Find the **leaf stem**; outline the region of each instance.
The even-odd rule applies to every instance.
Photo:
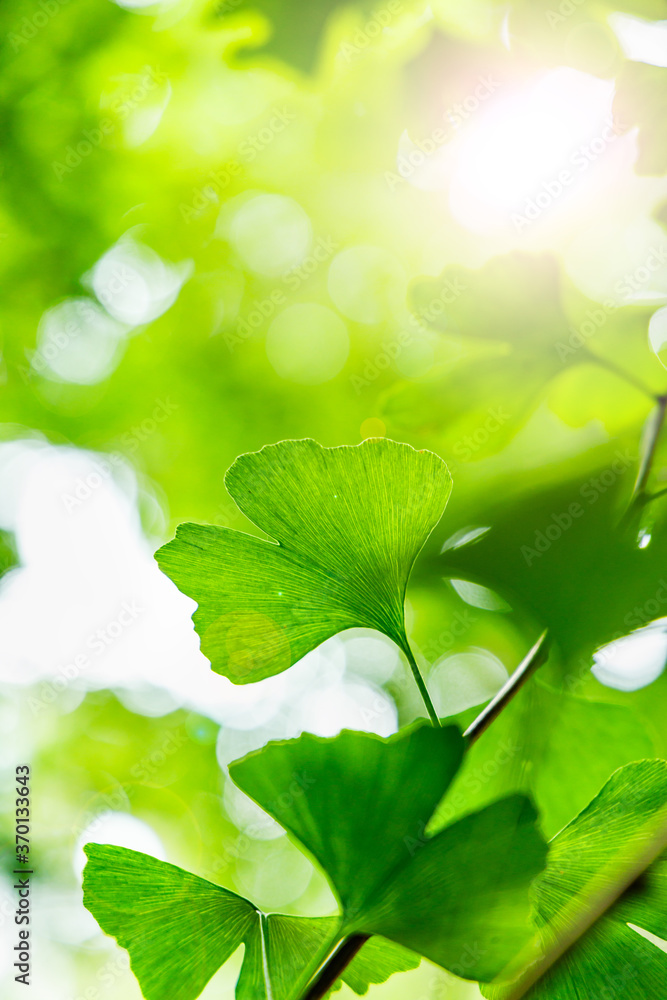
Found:
[[[618,878],[609,883],[609,873],[605,870],[595,879],[592,891],[585,896],[583,902],[577,897],[559,914],[558,921],[562,931],[538,961],[535,961],[535,948],[542,944],[542,930],[526,947],[517,961],[512,963],[511,969],[520,968],[518,976],[507,970],[503,973],[503,980],[509,978],[513,981],[502,994],[503,1000],[520,1000],[563,956],[603,916],[650,866],[659,858],[667,846],[667,818],[663,807],[653,835]]]
[[[336,955],[341,943],[339,935],[340,925],[335,936],[325,939],[312,957],[305,965],[291,989],[289,995],[292,1000],[300,1000],[315,974],[321,969],[325,970],[332,956]]]
[[[648,438],[646,447],[633,492],[634,496],[644,492],[647,484],[655,455],[660,434],[667,410],[667,394],[657,398],[658,406],[652,415],[647,426]]]
[[[667,495],[667,486],[649,494],[645,494],[643,501],[644,504],[647,504],[664,496]]]
[[[408,660],[410,667],[431,721],[436,728],[441,726],[439,718],[433,704],[426,685],[415,659],[407,639],[404,639],[402,646]]]
[[[642,456],[632,494],[622,522],[628,523],[636,509],[653,497],[647,495],[646,490],[655,457],[660,436],[667,412],[667,394],[656,397],[657,406],[650,415],[646,425],[646,438]]]
[[[589,361],[609,371],[636,389],[654,402],[660,398],[648,385],[641,380],[612,361],[586,348],[585,347],[584,352]]]
[[[549,640],[546,629],[495,698],[472,724],[464,735],[469,746],[486,730],[532,674],[548,659]],[[304,993],[299,995],[301,1000],[322,1000],[371,935],[363,934],[352,934],[342,940],[320,965]],[[440,726],[440,721],[437,716],[424,682],[409,645],[405,639],[403,647],[434,726]]]
[[[303,996],[303,1000],[321,1000],[331,989],[344,970],[354,958],[370,936],[366,934],[352,934],[341,941],[339,945],[326,961],[314,978]]]
[[[477,740],[500,714],[535,671],[548,660],[550,642],[546,629],[529,652],[495,697],[473,722],[463,734],[469,746]]]

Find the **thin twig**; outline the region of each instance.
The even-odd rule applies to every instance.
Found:
[[[371,936],[366,934],[353,934],[343,940],[321,968],[304,995],[303,1000],[321,1000],[331,989],[344,970],[356,956],[361,948]]]
[[[666,495],[667,495],[667,487],[664,487],[650,494],[646,493],[643,499],[643,504],[645,505],[654,501]]]
[[[464,734],[468,747],[486,730],[528,679],[548,659],[549,647],[549,639],[545,631],[499,693]],[[331,988],[371,935],[353,934],[343,940],[324,961],[301,1000],[321,1000]],[[417,666],[410,652],[408,658],[414,666],[413,671],[426,705],[433,721],[439,726],[440,722],[436,715]]]
[[[584,347],[584,354],[590,362],[599,366],[609,371],[636,389],[654,402],[658,401],[660,397],[649,386],[636,376],[617,365],[612,361]]]
[[[646,426],[645,444],[636,479],[628,506],[622,520],[626,525],[636,510],[647,502],[646,490],[667,410],[667,395],[657,397],[657,406],[650,416]]]
[[[647,444],[642,459],[633,491],[633,497],[644,493],[650,474],[665,416],[667,409],[667,395],[658,397],[658,404],[647,426]]]
[[[548,659],[550,642],[547,631],[545,630],[519,666],[509,678],[503,687],[463,734],[471,746],[486,730],[510,702],[526,682]]]
[[[566,928],[553,944],[536,963],[532,957],[542,942],[543,931],[533,939],[512,965],[513,969],[524,967],[507,992],[502,994],[504,1000],[519,1000],[554,966],[619,899],[647,869],[654,863],[667,847],[667,822],[663,808],[654,836],[639,854],[625,869],[622,876],[609,887],[609,873],[606,869],[596,877],[593,888],[582,902],[577,898],[558,916],[558,923]],[[502,975],[504,980],[515,978],[507,969]]]

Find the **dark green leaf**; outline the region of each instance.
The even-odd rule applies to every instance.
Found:
[[[470,750],[449,795],[439,811],[439,824],[450,822],[454,816],[486,804],[499,796],[521,791],[534,799],[539,811],[541,829],[547,837],[553,836],[577,815],[613,771],[631,761],[654,754],[655,750],[643,719],[628,707],[596,702],[551,689],[538,679],[522,690],[483,737]]]
[[[536,829],[536,813],[524,796],[511,796],[463,819],[432,837],[425,834],[427,824],[460,765],[464,742],[458,730],[421,725],[385,740],[367,733],[344,732],[332,740],[306,735],[287,743],[274,743],[229,766],[232,779],[292,834],[316,860],[327,875],[342,908],[342,933],[380,934],[465,977],[486,980],[493,978],[525,941],[528,921],[528,886],[544,862],[544,844]]]

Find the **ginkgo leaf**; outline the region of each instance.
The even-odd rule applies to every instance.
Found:
[[[441,429],[447,444],[451,440],[453,462],[479,458],[502,449],[534,412],[553,379],[569,365],[584,361],[580,351],[562,359],[557,346],[572,337],[562,299],[570,292],[554,255],[515,252],[492,259],[477,271],[450,264],[438,277],[421,278],[413,283],[410,294],[412,310],[420,321],[442,334],[462,339],[469,354],[440,377],[419,382],[398,382],[390,387],[381,402],[381,414],[392,428],[424,432]]]
[[[337,935],[338,918],[307,918],[277,914],[266,915],[241,896],[172,865],[136,851],[111,845],[87,844],[85,850],[89,860],[84,871],[84,903],[106,933],[115,937],[120,945],[129,951],[131,967],[147,1000],[195,1000],[210,979],[242,943],[245,947],[243,965],[236,988],[236,1000],[286,1000],[306,961]],[[357,994],[364,994],[371,983],[385,982],[394,972],[410,970],[419,964],[419,957],[390,942],[378,940],[366,945],[341,976]]]
[[[462,813],[481,807],[500,796],[520,792],[531,796],[539,809],[541,831],[550,838],[572,820],[591,799],[612,772],[634,760],[655,755],[655,748],[644,719],[629,707],[594,701],[550,688],[539,677],[519,692],[486,733],[470,749],[450,794],[438,809],[438,825],[443,825]]]
[[[449,265],[438,277],[417,279],[411,289],[411,302],[413,310],[422,320],[440,331],[477,339],[504,342],[533,352],[537,348],[550,346],[567,332],[567,320],[562,305],[562,278],[557,259],[551,254],[528,254],[517,251],[493,258],[478,270],[471,270],[459,265]]]
[[[603,907],[597,901],[602,889],[603,899],[622,881],[630,865],[634,876],[637,860],[650,856],[650,848],[659,833],[664,837],[667,814],[667,760],[643,760],[627,765],[614,773],[597,797],[551,842],[547,870],[534,882],[535,916],[544,952],[548,950],[570,927],[579,902],[584,915],[589,904],[602,912],[597,920],[525,994],[526,1000],[568,1000],[607,995],[628,1000],[645,1000],[663,995],[667,968],[667,953],[640,933],[636,928],[660,938],[667,938],[667,856],[665,852],[647,866],[610,907]],[[493,999],[514,996],[513,987],[500,987],[483,991]]]
[[[306,735],[289,742],[273,743],[229,766],[232,779],[290,833],[309,852],[327,876],[342,910],[340,934],[380,934],[467,978],[490,980],[525,943],[528,925],[530,880],[543,868],[546,847],[536,828],[536,813],[529,800],[520,795],[508,797],[462,819],[431,837],[424,830],[461,763],[465,741],[456,727],[438,728],[420,724],[385,740],[372,734],[345,731],[331,740]],[[295,791],[294,774],[304,777]]]
[[[565,685],[576,684],[577,691],[588,674],[596,649],[666,613],[667,601],[667,533],[658,523],[648,546],[640,549],[618,523],[630,498],[637,472],[637,446],[622,449],[614,442],[600,451],[585,472],[574,473],[571,480],[533,491],[509,505],[499,503],[493,514],[493,529],[475,545],[451,551],[434,561],[433,571],[462,578],[479,579],[547,629],[561,652],[561,671]],[[649,711],[655,695],[648,697],[642,708]]]
[[[442,377],[430,382],[397,381],[380,399],[380,411],[384,420],[398,433],[432,433],[435,429],[441,433],[448,460],[454,470],[461,464],[496,453],[505,447],[527,421],[544,398],[551,381],[563,369],[554,351],[520,350],[514,352],[463,360]]]
[[[369,439],[359,445],[326,448],[309,439],[283,442],[237,458],[224,480],[238,507],[270,537],[269,541],[223,527],[194,524],[180,525],[175,538],[155,555],[162,570],[199,606],[193,617],[203,650],[215,671],[238,683],[252,682],[283,671],[329,637],[351,627],[368,627],[385,633],[411,657],[404,626],[404,596],[413,561],[442,514],[451,490],[451,477],[444,462],[434,454],[386,439]]]

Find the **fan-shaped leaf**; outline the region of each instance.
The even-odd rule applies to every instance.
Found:
[[[442,514],[451,490],[451,478],[444,462],[434,454],[392,441],[373,439],[356,446],[324,448],[312,440],[282,442],[240,457],[226,474],[226,486],[242,511],[274,540],[268,541],[226,528],[193,524],[180,525],[175,539],[157,552],[158,563],[183,592],[199,602],[193,621],[214,670],[241,684],[281,672],[336,632],[353,627],[369,627],[385,633],[407,652],[403,605],[407,581],[416,556]]]
[[[544,844],[536,830],[536,813],[528,800],[520,795],[503,799],[429,837],[424,830],[461,763],[464,741],[458,730],[421,725],[384,740],[367,733],[344,732],[332,740],[305,735],[294,741],[272,744],[229,766],[232,779],[292,834],[311,854],[326,873],[342,908],[341,934],[381,934],[468,978],[490,980],[526,940],[528,913],[528,885],[544,863]],[[303,778],[295,785],[294,774]]]
[[[84,875],[84,902],[104,931],[130,952],[131,966],[147,1000],[195,1000],[209,980],[242,943],[245,947],[244,960],[236,991],[236,1000],[286,1000],[303,966],[325,945],[337,939],[338,918],[307,918],[277,914],[265,915],[247,900],[226,889],[142,853],[115,846],[88,844],[85,849],[89,859]],[[357,994],[364,994],[371,983],[385,982],[392,973],[415,968],[420,959],[390,942],[377,940],[365,947],[341,976]]]
[[[667,760],[645,760],[626,765],[613,775],[596,798],[551,842],[548,867],[535,884],[536,920],[545,952],[570,929],[573,901],[580,899],[585,914],[588,899],[595,912],[600,908],[603,914],[525,994],[526,1000],[568,1000],[607,995],[628,1000],[644,1000],[662,995],[667,974],[667,954],[636,931],[636,927],[662,938],[667,937],[667,857],[663,852],[609,908],[599,906],[597,899],[601,890],[605,896],[624,880],[629,866],[635,872],[637,863],[660,835],[663,843],[667,829]],[[516,995],[512,987],[488,990],[487,995],[500,998]]]

